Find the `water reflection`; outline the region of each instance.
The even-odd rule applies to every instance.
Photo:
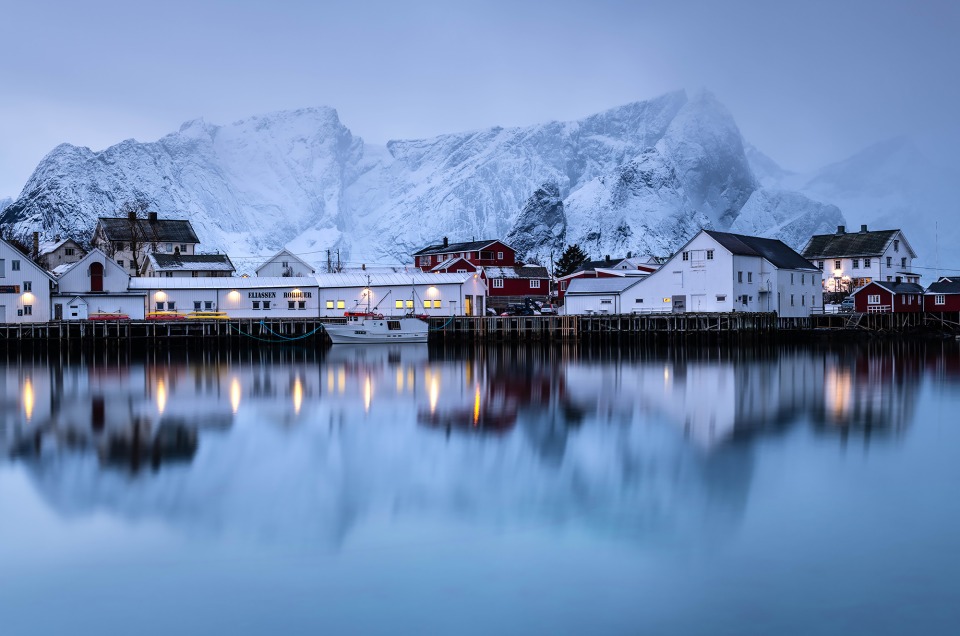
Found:
[[[426,346],[336,347],[325,352],[273,349],[128,358],[95,356],[10,359],[0,370],[0,457],[24,466],[50,505],[77,511],[107,510],[122,517],[155,517],[171,525],[209,532],[321,539],[336,547],[361,520],[377,515],[434,514],[461,519],[557,526],[568,524],[634,540],[721,534],[736,527],[746,507],[754,468],[752,440],[799,426],[849,442],[850,436],[898,438],[912,423],[921,378],[928,369],[937,381],[960,381],[957,349],[950,344],[873,343],[839,348],[506,348],[430,349]]]

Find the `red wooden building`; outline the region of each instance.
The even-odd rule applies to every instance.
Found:
[[[861,313],[918,313],[923,311],[924,290],[920,285],[913,283],[901,283],[882,281],[873,281],[854,292],[855,310]]]
[[[530,297],[546,299],[549,293],[549,275],[545,267],[537,266],[514,266],[510,267],[483,267],[482,274],[486,280],[488,303],[497,306],[493,299],[508,297]]]
[[[562,304],[564,296],[570,281],[577,278],[603,278],[619,276],[651,274],[660,267],[659,259],[652,257],[645,257],[635,258],[629,252],[626,258],[618,258],[612,259],[608,256],[603,260],[586,262],[572,273],[557,279],[557,302]]]
[[[475,271],[476,267],[497,266],[508,267],[516,265],[516,253],[514,249],[498,240],[487,240],[452,243],[445,237],[441,244],[429,246],[413,253],[415,266],[422,271],[431,272],[457,272],[461,267],[469,271]],[[473,265],[473,269],[466,269],[466,263]]]
[[[960,278],[953,279],[946,277],[942,277],[937,281],[928,286],[924,296],[924,310],[930,312],[960,312]]]

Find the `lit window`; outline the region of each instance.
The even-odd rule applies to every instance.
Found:
[[[414,301],[411,299],[405,301],[405,305],[407,309],[413,309],[414,307]]]
[[[442,306],[442,301],[438,300],[434,300],[433,303],[433,307],[436,308],[441,308]]]
[[[337,300],[337,309],[345,309],[345,301],[343,300]]]
[[[424,300],[424,308],[426,309],[430,309],[431,307],[431,300]]]
[[[395,308],[398,309],[402,309],[403,307],[403,301],[401,300],[396,300],[395,303]]]
[[[329,309],[334,309],[334,301],[330,300],[329,300],[327,301],[326,302],[326,308]]]

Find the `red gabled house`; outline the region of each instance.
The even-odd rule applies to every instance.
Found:
[[[427,270],[431,273],[475,273],[480,267],[461,256],[457,256],[448,259]]]
[[[488,303],[496,298],[511,297],[523,297],[546,298],[549,293],[549,284],[550,280],[547,268],[540,266],[523,266],[501,267],[490,266],[482,268],[482,275],[486,281]]]
[[[924,289],[916,283],[901,283],[882,281],[872,281],[852,294],[855,304],[855,311],[862,313],[917,313],[923,311]]]
[[[441,271],[458,271],[445,264],[455,259],[460,259],[477,267],[496,266],[509,267],[517,264],[515,250],[499,240],[487,240],[452,243],[445,237],[441,244],[431,245],[413,253],[415,267],[425,272],[432,271],[439,265],[446,265],[446,269]]]
[[[623,276],[647,275],[659,269],[661,259],[654,257],[645,257],[635,258],[629,252],[627,257],[612,259],[608,256],[603,260],[585,262],[577,270],[572,273],[557,279],[557,302],[562,304],[564,296],[570,281],[577,278],[605,278]]]
[[[941,277],[939,280],[929,285],[924,295],[924,310],[930,312],[960,312],[960,278],[953,279],[946,277]]]

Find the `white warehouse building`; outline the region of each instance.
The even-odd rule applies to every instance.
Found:
[[[346,311],[365,311],[368,307],[373,311],[386,315],[402,315],[408,313],[424,314],[434,316],[471,315],[484,315],[486,290],[484,280],[475,273],[431,273],[419,272],[397,273],[323,273],[315,275],[320,291],[320,317],[342,317]]]
[[[318,297],[317,280],[313,277],[236,277],[174,278],[130,278],[130,289],[146,293],[147,311],[174,311],[185,313],[192,311],[224,311],[232,318],[251,318],[272,317],[295,318],[315,318],[318,314]]]

